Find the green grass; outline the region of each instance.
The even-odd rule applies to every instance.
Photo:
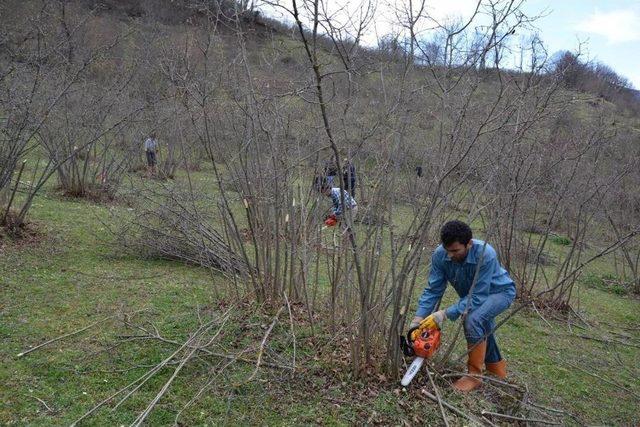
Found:
[[[607,273],[600,275],[590,272],[586,273],[582,279],[582,283],[588,286],[601,290],[619,295],[625,295],[629,293],[629,289],[624,286],[619,282],[615,276],[610,273]]]
[[[78,329],[104,317],[124,311],[147,310],[135,319],[152,322],[165,336],[182,342],[197,325],[197,313],[218,313],[228,282],[221,276],[200,268],[164,261],[139,259],[122,253],[110,243],[110,236],[102,222],[111,222],[110,209],[127,209],[123,206],[105,207],[82,201],[60,199],[50,190],[37,198],[30,218],[40,235],[34,242],[6,242],[0,258],[0,341],[0,402],[0,423],[12,425],[68,425],[101,400],[145,372],[141,367],[124,372],[113,371],[158,362],[175,348],[157,343],[133,343],[105,352],[118,336],[127,332],[118,322],[110,321],[78,335],[49,345],[22,358],[15,358],[18,353],[47,340]],[[576,297],[576,307],[595,326],[589,330],[554,319],[551,313],[543,313],[546,321],[532,311],[521,311],[497,333],[514,382],[528,387],[533,400],[540,404],[565,410],[578,416],[581,423],[616,425],[637,425],[640,388],[639,348],[578,337],[579,334],[609,340],[613,329],[628,335],[633,343],[640,339],[638,299],[619,296],[589,282],[610,274],[605,259],[582,278]],[[277,370],[263,369],[253,382],[242,384],[251,374],[253,365],[239,363],[219,375],[202,398],[184,412],[179,420],[186,425],[301,425],[316,424],[339,425],[372,423],[440,425],[439,408],[419,393],[420,386],[429,386],[426,376],[420,376],[408,391],[400,390],[395,380],[374,375],[353,381],[345,363],[313,358],[320,339],[311,339],[301,325],[298,347],[299,374],[293,375]],[[188,365],[147,421],[151,425],[172,424],[176,414],[207,381],[212,371],[211,361],[200,360]],[[86,422],[91,425],[129,425],[172,373],[167,368],[116,411],[104,407]],[[463,398],[443,386],[444,399],[455,405],[478,413],[482,409],[506,412],[513,403],[508,391],[486,385],[481,392]],[[223,342],[230,349],[242,347],[235,337],[248,339],[253,330],[243,326],[269,323],[269,315],[248,305],[233,316]],[[446,345],[458,323],[448,322],[443,335]],[[287,324],[275,328],[274,339],[286,336]],[[193,176],[203,186],[209,182],[205,172]],[[455,301],[455,295],[448,289],[443,305]],[[558,241],[552,250],[566,250]],[[48,411],[36,398],[42,399],[53,411]],[[449,418],[455,424],[463,424],[462,419]],[[290,348],[282,341],[280,349]]]
[[[549,240],[553,243],[560,245],[567,246],[571,244],[571,240],[567,237],[564,236],[552,235]]]

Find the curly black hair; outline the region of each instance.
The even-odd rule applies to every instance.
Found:
[[[472,231],[470,227],[465,223],[461,221],[456,220],[452,220],[444,224],[441,230],[440,236],[442,244],[446,247],[450,245],[455,242],[458,242],[464,245],[468,244],[472,238]]]

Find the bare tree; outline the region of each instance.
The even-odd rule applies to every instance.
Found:
[[[3,45],[3,59],[9,66],[0,77],[0,109],[9,115],[2,122],[0,153],[0,192],[4,210],[8,213],[15,199],[11,196],[8,204],[6,196],[11,185],[13,174],[20,159],[37,150],[52,126],[60,126],[58,112],[66,107],[58,107],[72,99],[78,85],[82,86],[84,79],[91,70],[91,66],[116,44],[117,40],[109,40],[95,49],[82,51],[78,47],[78,39],[91,15],[86,13],[71,13],[66,2],[34,2],[28,6],[34,10],[18,16],[7,28],[6,41]],[[21,189],[28,194],[11,225],[15,230],[21,226],[35,196],[56,170],[62,170],[64,164],[76,158],[77,154],[90,147],[103,134],[94,134],[92,139],[77,141],[72,151],[58,152],[41,169],[39,160],[33,168],[33,177],[28,187]],[[4,215],[3,221],[7,221],[8,215]],[[20,20],[27,16],[26,23]],[[29,31],[14,31],[18,28]],[[13,189],[19,188],[17,181]],[[5,8],[12,7],[6,3]]]
[[[40,82],[41,91],[60,95],[26,143],[42,144],[49,156],[42,179],[56,172],[64,187],[86,192],[105,169],[118,175],[131,160],[143,134],[155,129],[164,138],[162,172],[169,177],[184,167],[176,181],[134,181],[127,198],[131,211],[118,211],[119,243],[138,255],[178,260],[203,266],[225,276],[225,289],[212,288],[239,301],[251,301],[273,320],[260,340],[252,380],[260,366],[269,335],[288,310],[293,331],[292,303],[297,304],[324,352],[347,343],[351,373],[358,378],[371,368],[397,375],[402,362],[397,341],[429,266],[428,254],[438,243],[438,229],[445,220],[456,217],[472,222],[477,235],[490,239],[517,282],[521,304],[514,312],[541,301],[551,308],[569,310],[580,274],[591,261],[613,253],[624,258],[629,280],[637,280],[637,222],[624,216],[639,201],[628,196],[625,208],[605,210],[619,185],[626,194],[638,183],[637,156],[622,157],[623,143],[608,118],[588,123],[570,114],[573,98],[561,90],[564,80],[560,74],[549,73],[549,62],[539,37],[520,39],[520,69],[504,69],[503,57],[520,29],[532,26],[536,17],[525,16],[517,0],[478,2],[468,18],[441,22],[429,14],[426,1],[404,2],[394,13],[402,32],[383,43],[384,51],[369,49],[361,43],[377,9],[373,1],[339,6],[322,0],[295,0],[291,3],[269,2],[293,18],[292,39],[262,26],[247,26],[246,12],[254,3],[192,2],[200,23],[179,31],[149,24],[149,35],[137,35],[129,40],[137,60],[118,77],[78,74],[61,93]],[[226,314],[215,322],[202,323],[186,343],[177,343],[148,328],[128,325],[165,344],[177,345],[178,350],[138,380],[88,411],[87,416],[122,392],[127,399],[169,362],[179,367],[135,422],[142,423],[180,371],[195,355],[227,358],[213,351],[212,327],[227,320]],[[344,157],[358,164],[358,214],[347,210],[338,228],[322,227],[330,203],[313,185],[323,178],[325,162],[337,170],[343,206],[347,184],[341,174]],[[88,53],[74,47],[69,15],[63,5],[58,10],[65,59],[56,71],[67,78]],[[588,247],[599,229],[607,237],[605,249]],[[22,175],[23,148],[7,173]],[[5,185],[8,201],[14,200],[17,185]],[[192,174],[191,164],[207,161],[199,175]],[[451,351],[446,351],[440,362],[449,363]],[[21,122],[11,116],[5,128]],[[488,16],[492,24],[478,25]]]

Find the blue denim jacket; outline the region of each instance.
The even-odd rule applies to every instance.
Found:
[[[483,304],[488,295],[505,292],[515,296],[516,290],[515,285],[508,273],[500,264],[495,249],[481,240],[473,239],[473,244],[463,263],[457,263],[452,261],[443,246],[439,245],[433,253],[430,272],[427,286],[419,300],[416,316],[424,317],[433,312],[445,291],[447,282],[451,283],[459,296],[459,301],[449,307],[445,311],[448,319],[455,320],[463,313],[469,301],[468,294],[473,282],[477,264],[482,258],[482,263],[479,269],[478,279],[471,298],[471,304],[469,311]]]

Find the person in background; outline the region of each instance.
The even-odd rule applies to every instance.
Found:
[[[349,160],[345,158],[343,166],[343,181],[345,186],[345,190],[353,197],[355,197],[356,177],[356,173],[355,166]]]
[[[463,315],[464,328],[468,351],[468,375],[461,377],[452,385],[457,391],[468,392],[478,387],[482,381],[478,376],[482,375],[484,366],[488,372],[504,379],[507,374],[506,362],[501,355],[494,334],[496,316],[505,311],[512,303],[516,295],[516,287],[508,272],[501,265],[493,247],[480,240],[472,239],[472,229],[463,222],[455,220],[445,223],[441,230],[441,243],[432,254],[431,267],[427,286],[419,300],[417,311],[410,328],[420,325],[428,328],[441,327],[447,319],[454,320]],[[460,297],[458,301],[444,310],[435,311],[449,282]]]
[[[150,176],[156,172],[155,168],[157,163],[157,154],[159,147],[156,137],[156,132],[151,132],[147,138],[144,143],[144,149],[146,154],[147,166],[147,176]]]
[[[346,190],[343,190],[341,198],[340,188],[332,187],[329,184],[326,180],[320,180],[318,187],[319,191],[326,196],[331,198],[333,205],[330,216],[325,220],[325,225],[335,225],[342,219],[346,211],[350,211],[352,220],[356,216],[358,207],[354,198],[350,196]],[[344,196],[344,204],[343,206],[342,199]],[[328,224],[326,220],[331,220]]]
[[[327,184],[331,187],[333,187],[335,178],[337,175],[337,169],[335,165],[331,160],[327,160],[324,165],[324,177],[326,180]]]

